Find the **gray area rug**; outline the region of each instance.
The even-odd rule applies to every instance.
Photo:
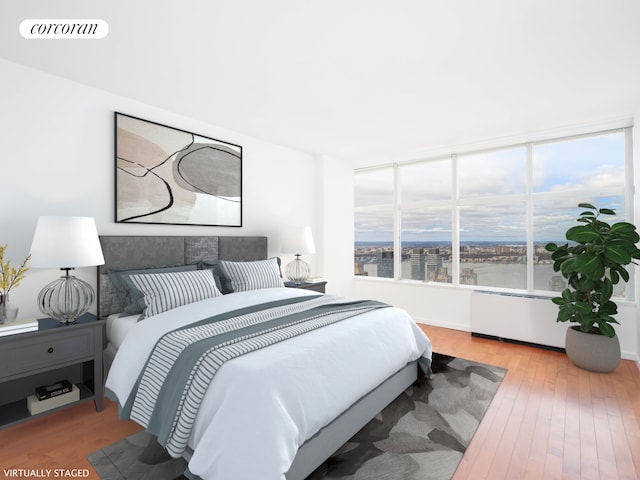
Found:
[[[187,478],[182,475],[188,466],[184,459],[173,459],[165,455],[156,455],[156,457],[145,462],[144,453],[149,442],[150,435],[145,432],[141,431],[118,442],[88,455],[88,459],[103,480],[171,480],[179,478]],[[167,459],[163,461],[158,461],[158,457]]]
[[[420,378],[330,458],[309,476],[307,480],[446,480],[452,477],[505,374],[506,369],[434,353],[432,379]],[[187,464],[181,459],[172,459],[157,463],[157,452],[144,451],[150,437],[144,432],[140,432],[89,455],[88,458],[103,480],[171,480],[181,478]],[[145,463],[145,457],[155,459],[150,463]]]

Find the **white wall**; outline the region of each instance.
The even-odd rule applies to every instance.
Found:
[[[358,298],[365,298],[373,296],[374,298],[406,309],[417,322],[461,330],[470,331],[470,306],[471,290],[467,289],[453,288],[443,285],[429,285],[421,282],[411,281],[397,281],[379,278],[355,277],[353,285],[352,295]]]
[[[322,257],[317,260],[323,264],[323,275],[328,281],[326,292],[349,296],[352,288],[353,266],[354,257],[353,252],[354,234],[353,211],[354,202],[353,195],[353,168],[350,163],[328,156],[318,156],[318,185],[320,189],[319,208],[319,222],[322,226],[318,234],[322,247]]]
[[[136,101],[111,94],[0,59],[0,76],[2,84],[0,91],[0,137],[3,141],[0,174],[0,244],[9,244],[8,256],[15,265],[28,254],[38,215],[83,215],[95,217],[100,234],[233,235],[268,235],[270,255],[278,255],[282,228],[288,224],[307,224],[319,231],[316,181],[317,161],[310,155],[271,144],[230,131],[170,113]],[[196,133],[241,145],[243,150],[243,228],[189,226],[114,224],[114,110]],[[59,275],[59,271],[31,269],[20,286],[11,292],[11,301],[20,307],[20,317],[41,317],[36,305],[36,295],[42,287]],[[76,269],[76,275],[95,285],[95,268]],[[306,259],[316,271],[316,256],[310,255]],[[292,258],[282,255],[285,263]]]
[[[634,117],[633,140],[634,164],[633,168],[634,182],[636,193],[634,204],[634,220],[636,225],[640,225],[640,195],[638,191],[640,187],[640,127],[640,105],[638,105]],[[640,303],[640,267],[635,267],[635,294],[636,304]],[[640,368],[640,328],[637,328],[636,343],[636,359]],[[636,310],[635,322],[637,326],[640,325],[640,309]]]

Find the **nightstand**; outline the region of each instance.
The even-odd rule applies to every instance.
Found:
[[[308,283],[307,282],[300,284],[296,284],[293,282],[284,282],[285,287],[290,288],[297,288],[315,291],[321,293],[325,293],[325,287],[327,283],[325,280],[320,282]]]
[[[97,411],[103,410],[103,366],[102,361],[104,320],[99,320],[92,314],[86,313],[73,323],[65,325],[51,318],[38,319],[38,330],[0,337],[0,429],[5,428],[81,403],[93,400]],[[64,379],[68,380],[80,390],[80,400],[33,415],[27,408],[27,397],[33,394],[37,386],[48,385]]]

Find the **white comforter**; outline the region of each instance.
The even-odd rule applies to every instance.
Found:
[[[337,323],[251,353],[230,361],[219,370],[203,400],[189,444],[194,451],[189,463],[190,472],[207,480],[283,480],[300,446],[347,408],[409,362],[424,356],[431,359],[431,342],[405,311],[395,308],[380,309]],[[130,331],[118,351],[106,382],[107,389],[116,396],[121,406],[125,403],[153,347],[160,336],[175,328],[225,311],[287,297],[314,294],[301,289],[277,288],[229,294],[178,308],[141,321]]]

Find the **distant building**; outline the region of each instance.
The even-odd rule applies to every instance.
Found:
[[[549,290],[551,291],[555,291],[559,292],[563,291],[566,287],[566,283],[563,277],[558,275],[553,275],[555,276],[552,276],[549,282]]]
[[[354,262],[354,275],[359,276],[368,276],[368,272],[365,270],[363,262]]]
[[[447,267],[442,267],[444,268],[441,268],[435,280],[436,282],[445,283],[452,283],[452,277],[449,273]]]
[[[462,268],[460,274],[460,284],[465,285],[478,285],[478,279],[477,275],[472,268]]]
[[[394,278],[394,268],[393,251],[385,251],[383,252],[378,252],[376,256],[377,270],[377,276],[385,278]]]
[[[424,281],[426,277],[425,276],[425,266],[426,258],[424,253],[425,249],[419,248],[413,248],[411,252],[410,258],[411,272],[411,279],[416,280]]]
[[[438,278],[441,274],[443,266],[443,260],[439,248],[428,248],[426,256],[426,281],[438,281]]]

